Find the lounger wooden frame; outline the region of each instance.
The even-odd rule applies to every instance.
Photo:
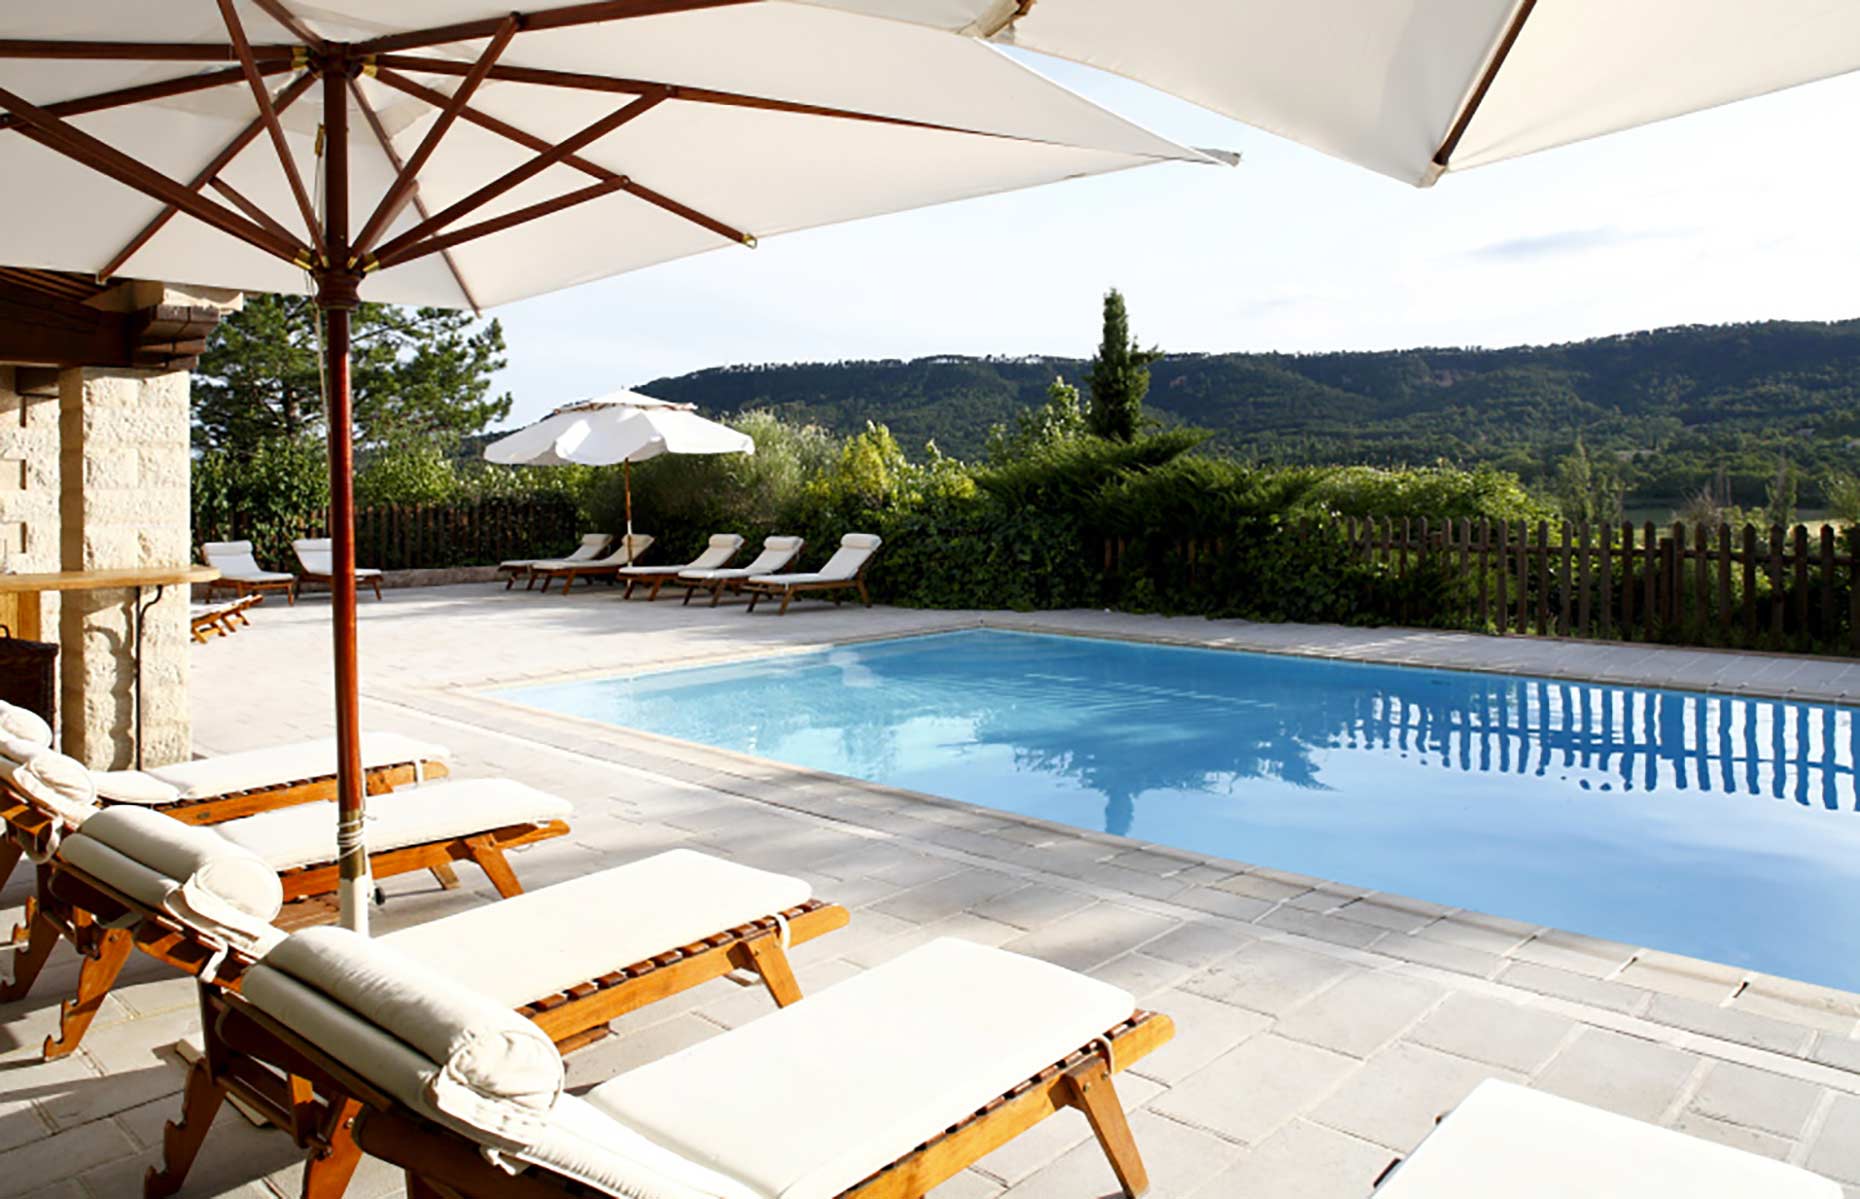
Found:
[[[688,565],[648,569],[640,573],[630,573],[624,576],[625,588],[622,599],[630,599],[636,587],[650,582],[650,590],[647,596],[648,602],[655,601],[662,588],[669,582],[674,582],[682,570],[690,568]]]
[[[47,1037],[42,1050],[45,1061],[63,1057],[75,1049],[134,948],[140,947],[168,964],[187,969],[185,962],[210,956],[193,953],[183,956],[167,939],[179,926],[171,919],[142,905],[78,868],[55,857],[39,865],[35,895],[27,901],[24,922],[14,928],[11,943],[15,957],[13,980],[0,986],[0,1004],[26,996],[59,940],[69,940],[82,957],[75,997],[61,1004],[59,1033]],[[509,850],[569,832],[568,824],[560,820],[522,823],[479,834],[370,853],[370,871],[376,879],[424,870],[433,871],[444,886],[456,886],[452,863],[469,860],[478,864],[504,899],[523,891],[504,854]],[[329,863],[280,873],[287,904],[328,894],[336,890],[337,866]],[[315,922],[307,912],[298,923]]]
[[[147,1171],[143,1193],[152,1199],[179,1191],[219,1108],[229,1096],[288,1133],[307,1152],[302,1194],[313,1199],[337,1199],[362,1156],[348,1129],[363,1102],[383,1102],[370,1085],[350,1075],[273,1021],[214,987],[201,986],[205,1052],[190,1070],[180,1118],[164,1128],[164,1163]],[[736,970],[754,971],[779,1007],[802,998],[782,944],[781,924],[785,922],[794,945],[846,926],[850,915],[844,907],[815,900],[774,917],[766,917],[534,1001],[516,1010],[536,1023],[566,1053],[606,1036],[609,1022],[628,1012]]]
[[[306,584],[320,584],[334,592],[336,585],[336,577],[332,575],[316,573],[305,570],[300,574],[300,582]],[[359,576],[353,581],[358,591],[364,586],[371,587],[375,597],[378,601],[382,599],[382,576],[378,573],[367,576]]]
[[[750,594],[748,611],[753,612],[759,599],[780,596],[781,604],[778,615],[784,615],[797,594],[855,590],[863,605],[869,608],[872,604],[865,583],[865,574],[875,550],[850,578],[844,579],[795,582],[779,582],[756,579],[743,580],[740,589]],[[833,597],[836,607],[843,601],[837,594]]]
[[[563,581],[562,595],[568,595],[578,577],[591,581],[601,578],[611,584],[618,583],[621,564],[558,567],[546,569],[531,568],[531,580],[542,579],[542,593],[547,594],[551,580],[559,579]]]
[[[229,1092],[295,1135],[308,1154],[302,1195],[309,1199],[337,1199],[350,1174],[333,1163],[352,1162],[354,1152],[366,1153],[404,1170],[409,1199],[557,1199],[598,1194],[591,1189],[537,1167],[513,1176],[487,1164],[474,1141],[419,1118],[315,1046],[238,997],[203,988],[203,1028],[209,1030],[208,1048],[188,1078],[182,1120],[164,1130],[165,1171],[151,1170],[145,1181],[145,1199],[171,1196],[198,1150],[211,1117]],[[1147,1174],[1114,1087],[1113,1075],[1172,1039],[1175,1027],[1166,1015],[1137,1011],[1130,1019],[1019,1084],[847,1191],[840,1199],[915,1199],[1064,1107],[1083,1111],[1126,1194],[1134,1199],[1148,1189]]]
[[[190,634],[197,643],[208,643],[209,635],[228,636],[251,623],[245,613],[249,609],[263,602],[263,595],[245,595],[230,603],[199,614],[190,614]]]
[[[295,577],[276,580],[253,580],[222,576],[207,583],[207,594],[209,601],[217,590],[232,590],[238,599],[256,595],[262,598],[263,592],[282,591],[287,595],[287,606],[294,606],[299,579]]]

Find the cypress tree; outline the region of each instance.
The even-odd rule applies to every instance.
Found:
[[[1161,356],[1157,349],[1142,349],[1130,332],[1125,299],[1115,287],[1105,295],[1103,310],[1103,334],[1098,353],[1091,363],[1087,378],[1092,397],[1089,413],[1089,430],[1098,437],[1129,442],[1135,439],[1141,426],[1142,405],[1150,383],[1148,364]]]

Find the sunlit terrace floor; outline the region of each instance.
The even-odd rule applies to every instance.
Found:
[[[1802,1165],[1860,1187],[1860,996],[1746,975],[1737,970],[1316,880],[877,788],[510,707],[473,693],[482,684],[764,653],[846,639],[991,623],[1805,698],[1860,696],[1860,667],[1822,661],[1372,630],[1319,629],[1077,613],[1035,617],[799,606],[789,617],[623,601],[604,588],[563,599],[477,586],[398,592],[363,605],[364,715],[370,727],[416,733],[450,744],[459,776],[516,775],[574,800],[574,834],[520,854],[516,870],[531,888],[682,845],[809,878],[818,893],[855,909],[851,927],[796,950],[803,987],[820,990],[930,937],[950,934],[1030,953],[1110,980],[1178,1020],[1179,1037],[1120,1083],[1159,1196],[1360,1196],[1482,1077],[1499,1076]],[[0,1011],[0,1195],[134,1196],[184,1079],[172,1044],[195,1024],[193,984],[139,957],[76,1056],[49,1066],[35,1060],[76,962],[65,949],[34,995]],[[208,753],[328,734],[327,600],[315,597],[291,609],[268,602],[247,632],[196,650],[193,677],[197,746]],[[939,1190],[938,1196],[1102,1196],[1116,1188],[1080,1117],[1065,1112]],[[768,1011],[764,995],[721,980],[625,1018],[615,1035],[571,1058],[570,1085],[588,1084]],[[226,1111],[209,1138],[188,1194],[253,1197],[296,1193],[292,1146]],[[465,890],[441,893],[424,876],[391,881],[381,923],[395,927],[491,900],[482,876],[465,868]],[[349,1193],[359,1197],[401,1193],[396,1177],[369,1163]],[[0,895],[0,919],[17,915],[24,877]]]

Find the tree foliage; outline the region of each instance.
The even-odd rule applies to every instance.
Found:
[[[1113,287],[1104,297],[1102,338],[1097,356],[1092,361],[1086,376],[1092,397],[1087,419],[1090,432],[1099,437],[1127,442],[1136,438],[1143,422],[1142,406],[1150,386],[1149,365],[1162,356],[1157,349],[1143,349],[1131,334],[1126,303],[1121,293]]]
[[[352,382],[357,444],[367,447],[395,440],[430,439],[449,449],[456,440],[508,415],[511,396],[491,394],[491,375],[504,366],[504,336],[497,320],[481,323],[469,314],[440,309],[364,304],[353,314]],[[270,440],[321,437],[326,432],[321,385],[322,353],[314,304],[303,296],[253,295],[242,310],[226,316],[211,336],[193,381],[195,446],[244,456]]]

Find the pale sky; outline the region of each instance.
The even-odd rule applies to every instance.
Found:
[[[1421,191],[1143,88],[1081,68],[1023,56],[1050,76],[1182,143],[1240,151],[1238,168],[1162,165],[772,239],[753,250],[730,248],[494,310],[506,327],[510,366],[496,384],[515,393],[514,423],[532,419],[563,402],[700,368],[726,364],[965,354],[1091,354],[1103,290],[1115,285],[1127,294],[1137,335],[1170,351],[1304,351],[1553,342],[1676,324],[1860,316],[1860,154],[1853,153],[1860,75],[1852,75],[1449,177]]]

